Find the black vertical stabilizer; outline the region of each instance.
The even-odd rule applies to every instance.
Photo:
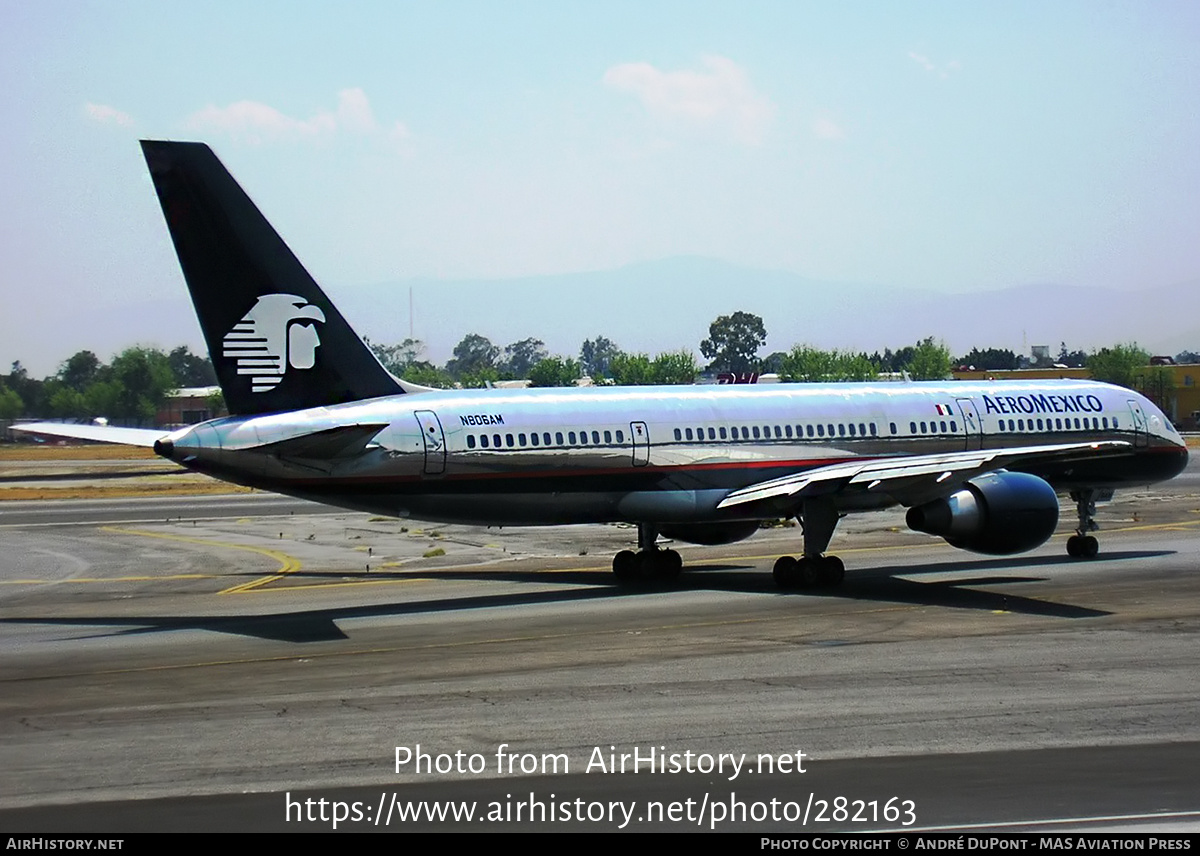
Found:
[[[141,141],[144,154],[230,413],[241,415],[300,409],[402,393],[402,389],[365,345],[206,144]]]

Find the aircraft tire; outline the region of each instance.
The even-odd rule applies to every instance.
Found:
[[[632,580],[638,575],[639,567],[638,554],[628,550],[622,550],[615,555],[612,562],[612,570],[615,577],[621,582]]]
[[[819,571],[820,584],[827,588],[838,588],[844,580],[845,574],[844,564],[838,556],[825,556],[822,561]]]
[[[682,559],[679,553],[673,549],[669,549],[659,552],[656,558],[656,571],[658,576],[664,579],[675,579],[680,575],[683,565]]]
[[[1080,557],[1087,559],[1093,559],[1098,555],[1099,549],[1098,541],[1094,536],[1089,535],[1082,536],[1080,544]]]
[[[797,587],[800,581],[798,560],[791,556],[782,556],[776,560],[773,570],[773,576],[778,587],[782,589],[792,589]]]
[[[806,589],[813,588],[821,584],[823,579],[822,568],[824,564],[824,558],[815,556],[804,556],[798,560],[799,579],[800,587]]]

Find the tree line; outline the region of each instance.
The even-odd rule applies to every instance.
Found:
[[[604,335],[583,341],[578,355],[549,354],[542,340],[531,337],[500,347],[478,333],[467,334],[455,347],[451,358],[441,367],[423,358],[425,343],[411,338],[392,345],[366,342],[388,371],[411,382],[432,387],[480,387],[506,380],[528,380],[535,387],[570,387],[585,378],[602,385],[692,384],[702,372],[775,373],[782,382],[841,382],[874,380],[882,375],[905,373],[914,380],[944,379],[956,368],[995,371],[1029,367],[1029,360],[1007,349],[975,349],[957,358],[931,336],[899,349],[871,353],[820,349],[804,343],[760,357],[768,335],[762,318],[746,311],[716,318],[698,347],[705,361],[703,365],[689,349],[651,354],[626,352]],[[127,348],[105,365],[92,351],[79,351],[64,362],[56,374],[41,380],[32,379],[18,361],[7,375],[0,375],[0,420],[27,416],[41,418],[90,418],[101,416],[133,426],[150,423],[167,394],[177,388],[215,385],[216,379],[210,360],[182,345],[168,352],[146,347]],[[1174,386],[1169,370],[1148,367],[1150,355],[1135,344],[1115,345],[1090,353],[1070,351],[1063,342],[1057,358],[1046,364],[1088,368],[1094,378],[1141,390],[1162,404]],[[1178,362],[1200,362],[1200,354],[1183,352]],[[210,413],[221,411],[219,392],[209,404]]]
[[[158,408],[168,394],[177,388],[212,386],[217,381],[210,359],[193,354],[186,345],[167,352],[147,347],[133,347],[123,350],[106,365],[90,350],[79,351],[64,362],[55,375],[39,380],[31,377],[19,361],[13,362],[9,374],[0,376],[0,420],[10,420],[22,416],[65,419],[86,419],[101,416],[130,425],[152,424]],[[216,401],[210,402],[210,413],[220,409],[219,393]]]

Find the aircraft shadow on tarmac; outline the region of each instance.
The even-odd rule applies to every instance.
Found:
[[[275,613],[231,616],[163,616],[29,617],[0,619],[0,624],[37,624],[79,627],[113,627],[115,632],[100,635],[126,635],[189,630],[204,630],[284,642],[303,643],[348,639],[336,622],[354,618],[391,617],[525,605],[585,601],[676,591],[720,591],[814,597],[832,600],[874,601],[1075,619],[1107,616],[1107,611],[979,588],[1045,581],[1048,577],[1016,574],[1017,570],[1077,563],[1074,559],[1052,557],[986,560],[955,560],[919,566],[899,565],[851,570],[841,588],[778,592],[770,576],[748,565],[713,562],[694,564],[676,581],[613,586],[608,571],[561,571],[550,573],[512,569],[422,571],[418,573],[382,572],[299,572],[288,576],[288,580],[309,582],[319,587],[318,578],[414,579],[467,580],[545,584],[549,579],[558,585],[553,589]],[[1127,551],[1105,554],[1106,559],[1130,560],[1170,555],[1172,551]],[[950,580],[918,581],[907,577],[952,573],[977,574]],[[1010,572],[977,575],[990,570]]]

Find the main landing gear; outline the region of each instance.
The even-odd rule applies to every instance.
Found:
[[[682,560],[680,554],[672,549],[661,549],[656,544],[658,533],[657,528],[650,524],[640,523],[638,527],[638,551],[622,550],[612,560],[612,569],[616,578],[623,582],[638,579],[673,579],[679,575],[682,569]]]
[[[1078,519],[1077,533],[1069,538],[1067,544],[1067,553],[1074,558],[1092,559],[1097,556],[1099,548],[1098,541],[1090,532],[1098,530],[1098,525],[1094,520],[1096,489],[1083,489],[1070,492],[1070,497],[1076,504]]]
[[[804,551],[801,557],[782,556],[775,562],[773,573],[776,583],[781,589],[808,588],[835,588],[843,582],[845,574],[844,564],[838,557],[823,555],[831,539],[839,517],[835,504],[828,496],[805,500],[800,516],[804,534]]]

